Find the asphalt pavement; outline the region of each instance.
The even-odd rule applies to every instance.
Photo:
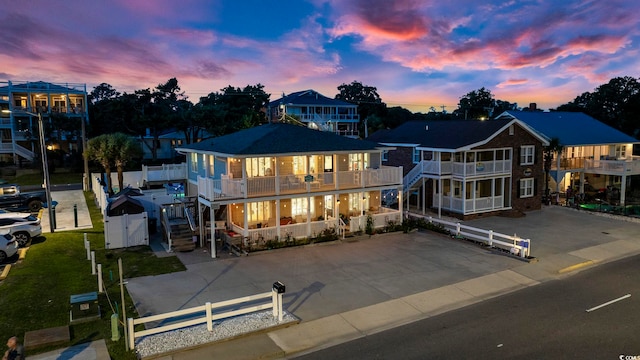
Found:
[[[192,253],[178,254],[188,269],[178,273],[129,279],[127,287],[141,315],[155,314],[268,291],[275,280],[286,284],[285,309],[302,320],[299,325],[169,355],[165,359],[198,359],[223,354],[226,359],[249,359],[257,356],[283,357],[334,345],[439,314],[554,279],[558,279],[591,266],[640,253],[640,224],[636,221],[625,221],[552,205],[521,218],[490,217],[464,222],[468,225],[531,239],[533,255],[538,262],[528,263],[466,242],[430,232],[396,233],[362,237],[349,241],[273,251],[241,258],[211,259],[208,253],[200,249]]]
[[[262,252],[239,258],[226,256],[214,260],[206,250],[198,249],[189,253],[168,254],[159,246],[155,246],[159,256],[178,256],[185,264],[187,271],[161,275],[128,279],[127,288],[141,316],[171,311],[268,291],[276,280],[283,282],[287,288],[284,300],[285,309],[300,319],[300,324],[168,355],[162,359],[197,359],[215,356],[231,359],[248,359],[260,357],[287,357],[345,342],[443,313],[548,281],[562,278],[585,268],[640,253],[640,224],[638,220],[624,221],[614,217],[602,216],[552,205],[518,218],[489,217],[463,222],[468,225],[531,239],[531,254],[538,261],[530,263],[489,250],[464,241],[430,232],[395,233],[360,237],[345,241]],[[53,199],[59,202],[56,208],[56,232],[92,226],[81,190],[52,192]],[[48,215],[45,209],[42,221],[44,230],[48,231]],[[77,205],[77,226],[72,205]],[[95,359],[89,355],[72,359]]]

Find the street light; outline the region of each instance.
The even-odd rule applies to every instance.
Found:
[[[44,185],[45,189],[48,213],[49,218],[50,232],[55,233],[55,229],[52,206],[53,207],[50,188],[50,181],[48,167],[48,162],[46,152],[46,146],[44,138],[43,121],[40,113],[33,113],[23,110],[19,110],[20,112],[31,116],[35,116],[38,118],[40,145],[43,166],[44,180]],[[7,113],[11,113],[11,110],[2,110],[2,112]]]

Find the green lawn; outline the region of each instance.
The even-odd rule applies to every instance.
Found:
[[[96,262],[102,264],[103,276],[112,305],[121,309],[120,295],[118,281],[118,258],[122,258],[125,278],[153,275],[186,270],[177,257],[156,258],[148,246],[124,250],[104,250],[104,229],[101,213],[94,203],[92,193],[85,194],[94,227],[80,231],[56,232],[34,240],[29,249],[25,260],[13,266],[7,279],[0,284],[0,341],[17,334],[22,340],[26,331],[41,329],[69,324],[70,295],[75,294],[97,291],[97,277],[91,274],[90,261],[86,260],[86,251],[83,244],[84,232],[88,235],[92,250],[96,251]],[[135,359],[133,352],[126,352],[123,338],[117,342],[111,341],[110,318],[112,314],[110,303],[105,294],[100,294],[99,300],[102,316],[101,320],[71,326],[71,345],[104,338],[113,359]],[[126,294],[126,310],[128,318],[137,315],[128,294]],[[43,347],[36,352],[51,350]]]
[[[50,174],[50,178],[51,184],[65,184],[82,183],[83,175],[82,173],[64,172],[55,172]],[[41,172],[37,173],[27,174],[5,179],[9,181],[23,186],[28,185],[39,185],[43,184],[43,176]]]

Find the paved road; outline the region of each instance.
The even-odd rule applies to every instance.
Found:
[[[620,355],[640,355],[640,343],[637,338],[640,333],[640,256],[635,256],[583,272],[575,276],[529,288],[507,295],[411,324],[365,337],[340,345],[294,358],[298,360],[331,359],[497,359],[618,359]],[[596,310],[585,311],[626,295],[630,297]]]

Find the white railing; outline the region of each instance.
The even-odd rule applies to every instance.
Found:
[[[402,217],[400,211],[396,210],[387,209],[379,213],[367,214],[359,216],[350,217],[350,222],[349,224],[350,232],[355,232],[362,231],[366,230],[367,217],[371,216],[373,221],[373,229],[383,228],[391,222],[395,223],[399,223],[402,221]]]
[[[180,164],[164,164],[160,166],[142,166],[142,183],[153,181],[162,181],[179,180],[183,180],[187,178],[187,165],[185,162]]]
[[[308,237],[309,235],[307,232],[307,222],[302,222],[304,223],[299,223],[287,225],[280,226],[280,233],[281,235],[280,240],[287,239],[285,238],[299,239]]]
[[[633,175],[640,174],[640,160],[602,160],[586,159],[584,162],[584,166],[585,170],[597,171],[620,174]]]
[[[481,161],[469,163],[455,162],[454,161],[451,173],[454,175],[467,176],[482,175],[503,173],[507,173],[511,172],[511,160],[495,160],[485,162]]]
[[[142,337],[175,330],[201,324],[207,324],[207,329],[210,333],[214,331],[213,326],[214,321],[265,310],[272,309],[274,318],[281,322],[284,314],[283,307],[283,291],[278,292],[275,285],[272,291],[259,294],[242,297],[230,300],[213,303],[208,302],[204,305],[176,311],[134,319],[129,317],[127,320],[128,334],[128,346],[130,350],[135,350],[135,339]],[[185,317],[191,319],[138,331],[135,330],[135,325],[168,321]],[[251,305],[246,304],[270,299],[270,302]],[[216,313],[218,311],[232,307],[232,305],[234,310]],[[284,285],[281,284],[284,291]]]
[[[402,167],[392,167],[384,166],[378,169],[369,169],[364,171],[364,186],[377,186],[384,185],[395,184],[399,185],[402,180]]]
[[[428,161],[423,160],[415,166],[404,176],[403,183],[403,188],[405,192],[417,181],[421,178],[423,173],[425,172],[425,168],[427,168],[431,165],[427,165]]]
[[[472,199],[465,199],[447,196],[442,196],[442,203],[440,206],[440,200],[437,193],[433,198],[433,207],[437,208],[440,207],[443,209],[454,211],[462,213],[463,209],[463,202],[465,205],[464,214],[474,213],[480,211],[495,210],[504,209],[504,196],[487,197]]]
[[[172,246],[171,230],[171,226],[169,220],[169,216],[166,210],[166,208],[163,208],[161,212],[162,212],[162,222],[164,225],[164,230],[168,245],[168,252],[171,252]]]
[[[523,239],[514,234],[513,236],[495,232],[491,230],[486,230],[464,225],[435,218],[428,216],[421,216],[414,213],[409,216],[426,219],[430,223],[440,224],[453,235],[484,242],[487,246],[500,248],[509,250],[511,254],[524,258],[529,257],[531,250],[531,243],[530,239]]]

